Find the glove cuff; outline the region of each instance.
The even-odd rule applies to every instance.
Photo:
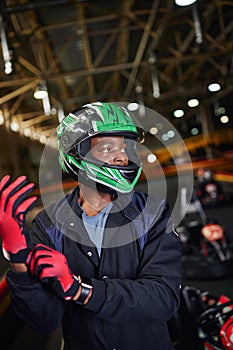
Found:
[[[3,248],[2,247],[3,255],[6,259],[7,260],[13,263],[25,263],[30,250],[28,247],[27,248],[20,250],[16,253],[14,254],[9,252]]]
[[[80,286],[79,282],[73,274],[73,277],[74,281],[72,285],[63,295],[64,299],[67,300],[72,300],[74,296],[75,296]]]

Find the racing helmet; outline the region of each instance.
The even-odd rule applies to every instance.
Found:
[[[201,167],[197,169],[197,177],[198,181],[202,182],[211,180],[213,177],[212,171],[210,169]]]
[[[136,144],[139,139],[139,132],[131,114],[123,107],[114,103],[108,103],[96,102],[85,105],[75,112],[70,114],[64,118],[57,128],[57,134],[59,157],[59,162],[64,172],[79,182],[87,185],[105,193],[117,193],[115,192],[127,193],[131,192],[135,186],[140,176],[142,170],[141,163],[136,153]],[[90,138],[97,136],[123,136],[126,144],[126,152],[129,160],[127,166],[112,165],[99,161],[90,154],[91,143]]]

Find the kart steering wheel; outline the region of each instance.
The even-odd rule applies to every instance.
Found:
[[[205,311],[197,318],[197,324],[200,329],[204,332],[202,339],[212,339],[213,335],[220,339],[224,349],[233,349],[233,338],[232,334],[233,324],[233,308],[232,299],[222,304],[216,305]]]

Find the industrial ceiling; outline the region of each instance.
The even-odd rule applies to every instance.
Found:
[[[76,109],[86,103],[94,101],[113,101],[130,102],[137,101],[160,113],[173,123],[179,125],[193,117],[191,109],[187,110],[186,116],[178,121],[171,115],[176,108],[188,109],[186,103],[189,98],[198,98],[202,106],[209,108],[215,104],[226,103],[230,109],[232,105],[233,75],[233,2],[229,0],[198,0],[194,5],[182,7],[176,5],[173,0],[117,0],[113,1],[43,0],[34,1],[24,0],[5,0],[0,2],[2,51],[0,51],[0,109],[3,127],[7,129],[14,123],[16,132],[46,140],[54,130],[61,115]],[[34,100],[33,93],[39,84],[45,84],[49,94],[49,110],[45,110],[42,100]],[[216,81],[221,84],[221,90],[214,93],[208,92],[207,85]]]

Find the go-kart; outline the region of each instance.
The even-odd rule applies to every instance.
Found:
[[[176,350],[228,350],[233,349],[233,302],[227,295],[221,295],[217,297],[212,295],[207,291],[202,291],[196,287],[188,286],[182,287],[181,296],[181,305],[179,311],[175,316],[168,324],[172,339]]]
[[[232,265],[233,267],[233,244],[226,239],[226,235],[223,226],[221,225],[215,220],[208,218],[202,205],[199,199],[194,193],[191,202],[184,218],[176,230],[180,238],[182,250],[183,272],[184,278],[201,279],[207,279],[227,276],[233,274]]]
[[[214,206],[224,204],[227,200],[226,195],[223,190],[221,183],[219,181],[215,180],[211,170],[206,168],[198,168],[197,171],[196,175],[196,179],[195,190],[198,198],[204,207],[205,206]]]

